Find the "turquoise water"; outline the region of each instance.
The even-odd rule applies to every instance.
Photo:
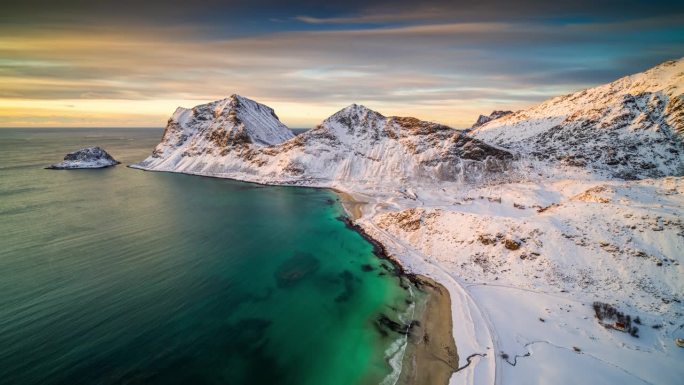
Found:
[[[145,172],[120,166],[99,170],[54,171],[41,168],[60,160],[66,152],[88,145],[100,145],[126,165],[145,158],[162,135],[160,130],[0,129],[0,384],[379,384],[390,372],[385,350],[401,336],[377,330],[375,321],[382,312],[396,319],[409,310],[410,293],[401,287],[389,264],[373,256],[371,245],[336,218],[343,213],[333,193],[324,190],[260,186],[232,181],[175,174]]]

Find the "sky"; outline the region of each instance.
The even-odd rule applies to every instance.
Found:
[[[3,0],[0,16],[0,127],[163,127],[177,106],[188,107],[239,94],[273,107],[282,121],[292,128],[313,127],[328,116],[352,103],[361,103],[386,115],[413,116],[461,128],[470,126],[478,116],[496,109],[520,109],[551,97],[604,83],[684,55],[684,1],[585,0],[565,1],[531,0],[423,1],[349,0],[342,2],[255,0],[249,1],[187,0],[50,0]]]

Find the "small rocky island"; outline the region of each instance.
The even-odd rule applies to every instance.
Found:
[[[104,168],[120,164],[120,162],[116,160],[103,149],[100,147],[88,147],[67,154],[62,162],[48,166],[47,169],[83,169]]]

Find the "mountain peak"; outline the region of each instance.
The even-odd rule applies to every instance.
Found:
[[[470,128],[474,129],[477,128],[493,120],[498,119],[504,116],[512,114],[514,112],[507,110],[495,110],[488,116],[484,115],[480,115],[477,120],[475,124]]]
[[[238,94],[232,94],[227,98],[224,100],[228,100],[236,103],[245,102],[258,103],[258,102]]]
[[[255,107],[259,107],[263,109],[272,110],[271,108],[246,97],[242,96],[238,94],[231,94],[229,97],[209,103],[207,104],[213,104],[219,106],[223,109],[226,108],[237,108],[243,106]]]
[[[327,119],[335,118],[338,119],[344,117],[372,118],[384,118],[384,116],[378,112],[371,109],[363,105],[354,103],[340,110]]]
[[[376,127],[372,130],[375,130],[380,121],[386,119],[383,115],[362,105],[354,103],[340,110],[323,121],[320,127],[327,127],[327,130],[334,132],[338,137],[352,134],[367,133],[369,127]]]
[[[237,94],[234,94],[227,98],[195,106],[191,109],[179,107],[169,120],[162,141],[153,154],[153,157],[174,156],[185,157],[208,153],[224,156],[231,151],[243,149],[253,146],[259,147],[279,144],[294,137],[293,133],[283,124],[279,120],[272,108]]]
[[[366,113],[368,112],[379,113],[361,104],[352,103],[352,104],[348,106],[341,110],[342,111],[352,112],[359,113]]]

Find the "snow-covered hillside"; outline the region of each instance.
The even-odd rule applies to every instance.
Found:
[[[476,185],[446,184],[417,188],[410,199],[399,193],[382,195],[375,192],[357,193],[356,199],[367,203],[358,222],[365,231],[379,241],[411,271],[430,276],[450,289],[455,323],[454,332],[462,366],[466,357],[474,355],[476,364],[466,373],[456,373],[451,384],[616,384],[679,384],[684,373],[684,349],[677,347],[673,340],[684,337],[684,253],[684,177],[671,177],[635,181],[550,179],[540,177],[518,183]],[[600,325],[592,305],[596,301],[610,304],[632,318],[636,336]]]
[[[684,79],[684,59],[666,62],[644,72],[622,78],[611,83],[572,94],[553,98],[541,104],[485,123],[470,133],[473,137],[513,150],[519,154],[568,166],[583,167],[627,179],[673,175],[684,175]]]
[[[241,101],[238,107],[228,103],[229,108],[223,108],[225,102],[215,102],[189,110],[179,109],[170,120],[162,141],[151,156],[134,166],[142,169],[180,172],[225,177],[265,183],[294,184],[332,187],[337,184],[348,182],[374,184],[381,182],[397,186],[408,181],[479,180],[509,169],[512,156],[506,151],[486,144],[450,127],[409,117],[386,117],[361,105],[352,104],[328,118],[317,127],[289,140],[282,142],[290,133],[277,119],[269,108],[235,95],[232,99]],[[256,128],[268,123],[269,138]],[[244,113],[240,105],[257,106],[247,109],[249,114]]]

